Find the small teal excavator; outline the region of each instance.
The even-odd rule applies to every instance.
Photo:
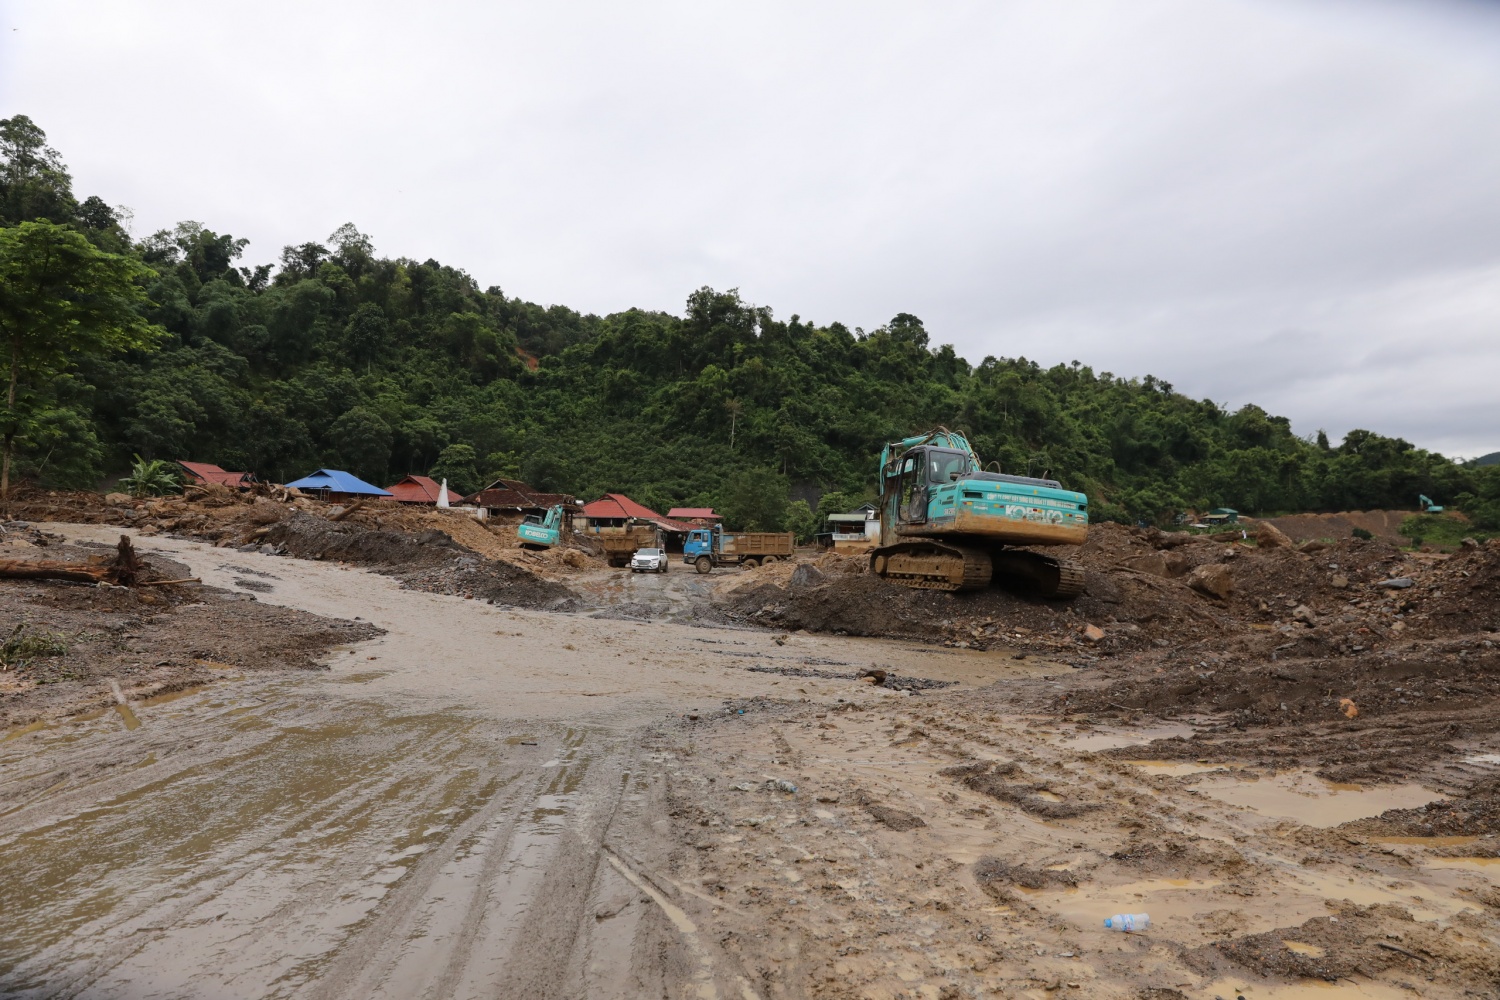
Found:
[[[517,534],[522,547],[534,549],[546,549],[557,545],[561,539],[564,522],[564,506],[555,504],[543,515],[528,515],[517,527]]]
[[[913,588],[953,591],[981,589],[994,582],[1019,584],[1046,597],[1070,599],[1082,593],[1085,581],[1082,566],[1017,547],[1083,544],[1088,530],[1088,500],[1084,494],[1063,489],[1059,481],[985,471],[964,434],[942,428],[887,444],[882,451],[880,471],[880,544],[870,555],[872,573]]]

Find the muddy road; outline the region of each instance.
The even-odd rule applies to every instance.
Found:
[[[551,615],[399,588],[395,580],[331,563],[287,559],[163,538],[141,538],[141,551],[169,556],[211,585],[310,614],[367,623],[385,634],[331,650],[328,669],[243,676],[12,731],[0,748],[0,991],[17,997],[594,997],[767,995],[721,945],[706,901],[672,876],[677,850],[667,797],[676,766],[663,748],[666,731],[713,722],[734,726],[792,704],[835,706],[859,699],[911,700],[923,694],[871,689],[854,675],[872,667],[957,688],[1046,673],[1046,662],[907,645],[625,620],[608,612]],[[75,541],[114,541],[118,528],[59,524],[47,528]]]
[[[0,594],[30,619],[69,623],[98,600],[91,680],[66,680],[66,657],[33,672],[27,705],[98,696],[109,669],[124,702],[11,727],[0,750],[0,996],[43,998],[233,997],[1106,998],[1110,1000],[1493,997],[1500,994],[1500,758],[1493,634],[1447,636],[1435,584],[1416,612],[1361,591],[1310,638],[1390,614],[1419,637],[1381,657],[1280,658],[1295,646],[1274,623],[1248,632],[1259,646],[1210,645],[1229,620],[1185,612],[1162,583],[1148,585],[1158,604],[1117,603],[1104,639],[1087,647],[1074,622],[1109,593],[1060,608],[984,595],[986,618],[932,619],[936,644],[710,625],[715,588],[766,619],[816,612],[850,624],[884,615],[918,628],[925,604],[855,578],[835,605],[827,590],[771,589],[768,575],[574,573],[566,612],[489,604],[485,587],[551,602],[553,593],[444,554],[413,577],[157,535],[137,538],[142,553],[202,578],[204,588],[155,613],[132,592],[26,585]],[[1482,625],[1493,621],[1483,551],[1440,579]],[[116,542],[120,527],[59,523],[50,546]],[[1288,592],[1290,555],[1243,553]],[[1129,936],[1104,929],[1105,916],[1148,912],[1150,930]],[[1192,618],[1191,643],[1160,644],[1169,613]]]

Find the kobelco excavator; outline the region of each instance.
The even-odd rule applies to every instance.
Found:
[[[1047,597],[1072,599],[1084,590],[1084,572],[1079,565],[1014,547],[1083,544],[1088,528],[1087,496],[1065,489],[1055,480],[986,472],[964,434],[943,428],[884,446],[880,472],[880,545],[869,554],[874,574],[911,587],[949,591],[980,589],[996,583],[1015,582]]]

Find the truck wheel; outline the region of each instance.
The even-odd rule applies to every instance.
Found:
[[[752,569],[757,568],[760,564],[760,560],[753,558],[748,558],[742,564],[743,568],[748,569]]]
[[[763,564],[772,564],[777,561],[777,557],[768,555],[769,556],[764,557],[762,561]]]
[[[711,560],[706,556],[699,556],[695,562],[695,567],[698,574],[708,574],[711,570]]]

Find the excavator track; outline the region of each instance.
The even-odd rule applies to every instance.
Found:
[[[952,592],[979,589],[989,586],[993,571],[989,553],[981,549],[927,541],[899,543],[878,548],[871,553],[871,570],[877,575],[909,587]]]
[[[1074,599],[1083,593],[1086,582],[1084,568],[1079,564],[1023,550],[1007,550],[993,554],[994,576],[997,582],[1008,580],[1019,584],[1043,597],[1067,600]]]

